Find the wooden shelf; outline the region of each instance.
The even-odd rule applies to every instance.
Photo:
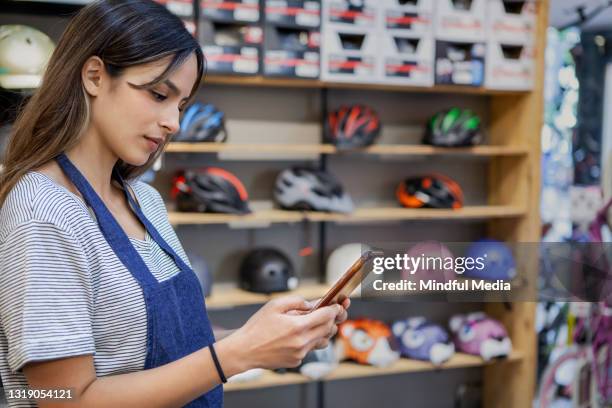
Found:
[[[348,223],[416,220],[470,220],[519,217],[523,216],[526,210],[518,206],[469,206],[457,210],[445,209],[411,209],[395,207],[379,208],[359,208],[350,214],[290,211],[274,209],[261,210],[245,215],[169,212],[169,219],[172,225],[225,224],[233,224],[237,226],[244,226],[274,223],[294,223],[306,220],[314,222],[335,222]]]
[[[340,363],[338,367],[322,381],[328,381],[343,380],[364,377],[368,377],[403,374],[430,371],[438,371],[463,368],[482,367],[496,364],[515,363],[523,360],[523,354],[519,351],[515,351],[506,359],[486,362],[482,358],[462,353],[457,353],[448,361],[438,367],[428,362],[402,358],[390,367],[380,368],[348,362]],[[238,383],[229,383],[224,387],[224,391],[236,391],[306,383],[315,381],[300,374],[292,373],[280,374],[266,370],[258,380]]]
[[[484,157],[507,156],[525,156],[529,153],[526,147],[518,146],[481,146],[458,148],[443,148],[424,145],[391,144],[385,145],[375,145],[362,149],[351,151],[338,151],[332,144],[238,144],[216,143],[194,143],[174,142],[167,145],[165,153],[214,153],[233,152],[256,153],[319,154],[353,154],[384,155],[453,156],[480,156]]]
[[[386,91],[424,93],[438,93],[461,94],[488,95],[519,95],[529,93],[529,91],[515,91],[493,90],[482,87],[459,86],[447,85],[438,85],[431,87],[424,87],[400,85],[376,84],[365,84],[346,82],[329,82],[325,81],[293,78],[276,78],[260,76],[245,76],[215,75],[211,74],[203,79],[203,86],[212,85],[246,86],[257,87],[309,88],[314,89],[346,89],[363,90]]]
[[[223,288],[219,290],[214,289],[211,295],[206,300],[206,305],[207,309],[214,309],[229,308],[239,306],[263,304],[276,297],[292,294],[298,295],[310,300],[317,299],[323,296],[330,287],[325,284],[302,282],[295,291],[287,292],[282,292],[269,295],[249,292],[236,287],[228,288]]]

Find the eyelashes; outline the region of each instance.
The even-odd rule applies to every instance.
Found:
[[[153,90],[150,90],[150,92],[153,97],[156,101],[161,102],[165,101],[168,97],[167,96]],[[183,112],[185,107],[184,104],[182,107],[181,105],[178,109],[179,112]]]

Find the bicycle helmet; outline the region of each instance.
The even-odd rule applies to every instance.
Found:
[[[53,41],[45,34],[38,30],[24,25],[5,25],[0,27],[0,86],[6,89],[18,89],[35,88],[39,86],[46,66],[55,48]]]
[[[481,356],[486,361],[493,359],[506,357],[512,352],[512,344],[507,332],[503,325],[498,321],[489,317],[480,311],[466,315],[456,315],[452,317],[449,323],[451,330],[455,335],[454,342],[458,350],[465,353]]]
[[[470,110],[455,107],[436,114],[429,120],[423,142],[434,146],[451,147],[469,146],[478,144],[482,142],[481,120],[475,113]]]
[[[175,141],[180,142],[225,142],[227,138],[227,134],[225,126],[225,114],[217,109],[213,104],[207,104],[195,103],[186,110],[180,124],[180,131],[175,137]]]
[[[438,241],[430,240],[416,243],[406,252],[409,258],[419,258],[423,257],[423,263],[418,264],[416,271],[409,264],[407,269],[403,269],[401,272],[402,279],[411,280],[425,280],[434,279],[437,281],[442,282],[453,279],[456,275],[451,264],[449,266],[449,260],[454,260],[454,256],[450,249],[444,244]],[[425,258],[433,258],[427,260]]]
[[[271,248],[260,248],[252,251],[245,257],[240,266],[240,285],[243,289],[254,292],[265,293],[281,292],[295,289],[298,284],[298,279],[295,274],[293,266],[288,257],[278,250]]]
[[[481,239],[471,244],[467,249],[466,256],[473,259],[479,258],[483,259],[484,268],[480,269],[474,268],[466,270],[464,277],[492,280],[511,280],[517,276],[516,264],[511,249],[504,243],[500,241],[491,239]]]
[[[401,205],[410,208],[451,208],[455,209],[463,207],[463,193],[459,185],[453,180],[441,174],[431,174],[431,175],[412,177],[401,182],[396,189],[396,196]]]
[[[395,321],[392,326],[392,330],[400,349],[401,355],[410,358],[429,361],[438,366],[450,358],[455,352],[454,346],[448,333],[442,326],[429,322],[423,317],[414,317]]]
[[[355,361],[360,364],[367,364],[379,367],[383,367],[391,365],[399,359],[399,352],[394,349],[395,343],[390,329],[383,321],[361,318],[354,320],[348,320],[339,325],[337,340],[335,343],[335,353],[339,360],[349,359]]]
[[[351,106],[343,106],[336,111],[329,113],[327,117],[326,138],[326,142],[334,144],[339,149],[354,149],[368,146],[374,143],[380,134],[381,124],[378,115],[372,108],[362,105],[353,105]]]
[[[292,167],[281,172],[278,176],[276,180],[274,192],[274,197],[279,206],[285,209],[292,210],[319,211],[350,213],[353,209],[353,203],[349,195],[345,192],[340,184],[334,176],[328,172],[304,167]]]
[[[248,205],[248,195],[246,189],[237,177],[231,173],[223,169],[215,167],[209,167],[197,170],[189,170],[178,174],[174,179],[171,195],[176,201],[179,211],[224,213],[235,214],[246,214],[251,212]]]

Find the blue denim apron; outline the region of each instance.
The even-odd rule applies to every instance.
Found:
[[[132,244],[126,234],[86,179],[62,152],[56,159],[63,171],[80,192],[89,207],[93,210],[102,233],[110,246],[142,288],[147,316],[147,352],[144,369],[154,368],[175,361],[215,342],[213,334],[206,310],[204,298],[198,279],[193,271],[164,240],[142,212],[139,206],[133,199],[120,175],[115,171],[112,176],[122,185],[131,208],[144,226],[149,235],[174,261],[180,270],[178,274],[162,282],[158,282]],[[223,387],[219,385],[185,406],[191,408],[218,407],[223,406]]]

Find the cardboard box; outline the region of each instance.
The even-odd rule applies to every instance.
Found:
[[[266,24],[269,24],[286,27],[305,28],[319,29],[321,24],[321,5],[320,0],[265,0],[265,18]]]
[[[262,27],[247,24],[214,22],[209,20],[200,20],[200,40],[207,62],[207,70],[211,73],[249,75],[257,75],[260,71],[260,65],[259,61],[263,39]]]
[[[380,60],[382,66],[380,70],[382,77],[382,82],[391,84],[421,86],[432,86],[434,82],[434,40],[432,35],[420,37],[407,34],[402,34],[398,31],[384,33],[381,37],[382,43],[382,57]]]
[[[322,69],[321,74],[323,80],[338,81],[374,83],[379,80],[379,39],[376,31],[342,30],[332,29],[328,27],[323,34],[324,41],[321,48],[322,60]]]
[[[490,89],[511,90],[529,90],[533,88],[535,72],[535,50],[533,45],[523,45],[503,44],[490,39],[487,45],[487,65],[485,86]]]
[[[265,29],[264,58],[263,70],[265,75],[315,79],[319,77],[320,73],[320,32],[316,30],[299,29],[268,25]]]
[[[487,23],[488,38],[506,44],[534,44],[536,25],[536,5],[533,1],[517,0],[512,1],[502,0],[488,0]]]
[[[484,82],[485,67],[486,47],[484,43],[465,43],[442,41],[436,41],[435,74],[435,84],[478,86],[482,86]]]
[[[382,8],[380,13],[383,20],[381,26],[385,31],[394,30],[401,30],[406,33],[414,35],[431,35],[433,32],[434,2],[430,0],[414,0],[414,3],[397,0],[381,0],[380,7]]]
[[[236,22],[255,23],[260,21],[260,7],[259,0],[200,0],[200,18],[222,22]]]
[[[462,42],[476,42],[485,40],[486,31],[485,27],[486,13],[486,0],[436,0],[435,21],[435,39],[440,40]]]
[[[338,29],[351,28],[365,30],[378,30],[379,26],[379,3],[375,0],[363,0],[359,1],[351,0],[323,0],[323,20],[322,25]],[[359,5],[354,5],[357,3],[362,3]]]

